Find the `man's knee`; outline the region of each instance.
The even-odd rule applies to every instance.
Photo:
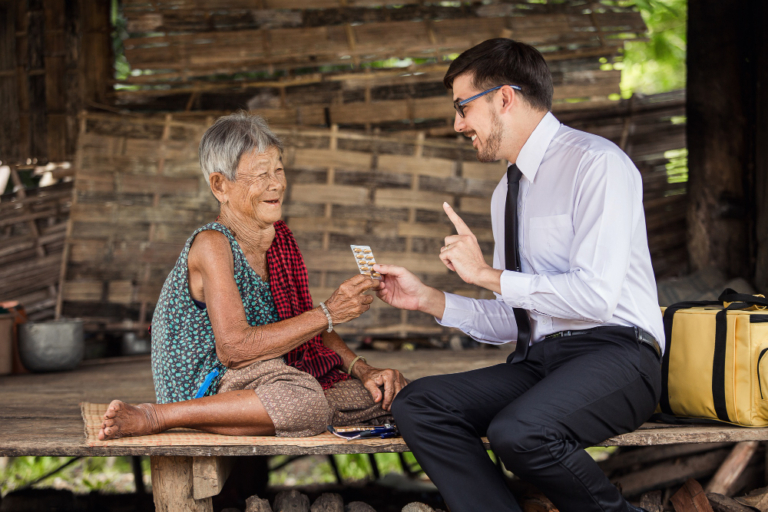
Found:
[[[400,391],[393,402],[391,409],[397,423],[403,423],[418,416],[422,412],[435,409],[439,398],[439,387],[434,377],[426,377],[411,382]]]
[[[510,471],[523,475],[528,471],[543,468],[566,456],[572,448],[571,443],[559,437],[551,429],[522,421],[513,420],[501,421],[495,420],[489,426],[487,434],[491,448],[502,460]]]

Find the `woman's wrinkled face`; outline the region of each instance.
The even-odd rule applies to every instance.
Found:
[[[264,225],[270,225],[281,219],[282,204],[287,184],[284,169],[279,148],[271,147],[262,153],[258,153],[254,150],[241,156],[239,163],[235,182],[230,183],[229,206],[236,210],[242,215],[253,219]]]

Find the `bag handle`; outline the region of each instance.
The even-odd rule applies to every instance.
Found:
[[[761,306],[768,307],[768,299],[761,296],[737,293],[732,289],[726,288],[718,298],[718,301],[725,303],[726,302],[731,303],[726,309],[744,309],[751,306]]]

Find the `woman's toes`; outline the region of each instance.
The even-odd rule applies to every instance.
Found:
[[[114,418],[117,414],[122,408],[122,402],[117,400],[113,400],[109,405],[107,410],[104,415],[105,419],[108,418]]]

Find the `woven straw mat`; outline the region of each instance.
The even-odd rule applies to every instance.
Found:
[[[85,427],[86,442],[89,447],[102,446],[244,446],[259,445],[313,447],[357,443],[361,443],[367,446],[390,446],[394,444],[405,444],[402,438],[384,439],[371,439],[347,441],[327,432],[311,437],[297,438],[266,436],[232,436],[208,433],[191,429],[173,429],[160,434],[101,441],[97,437],[103,417],[109,404],[102,404],[83,402],[80,405]]]

